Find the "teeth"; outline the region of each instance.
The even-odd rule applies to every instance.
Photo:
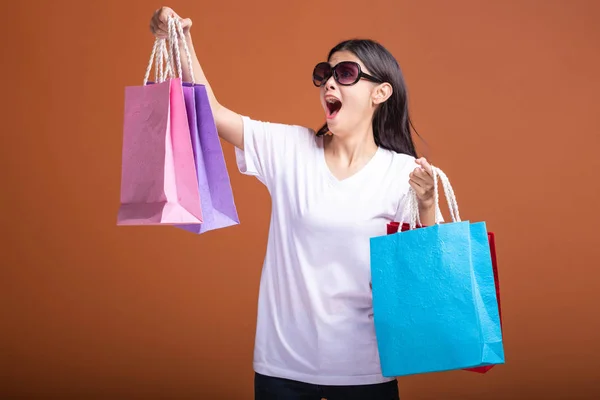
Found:
[[[326,101],[328,103],[334,103],[339,102],[339,100],[332,98],[327,98]]]

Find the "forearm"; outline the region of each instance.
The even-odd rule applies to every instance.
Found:
[[[243,149],[243,125],[241,116],[235,112],[223,106],[218,102],[202,68],[195,50],[190,32],[185,33],[185,42],[189,50],[192,61],[192,67],[193,71],[190,70],[188,61],[182,63],[182,69],[183,81],[188,82],[192,82],[192,72],[194,82],[205,86],[211,109],[219,136],[229,143],[240,149]],[[185,50],[183,47],[183,41],[179,42],[180,50],[180,54],[185,54]]]
[[[423,205],[419,204],[419,216],[421,225],[426,226],[431,226],[435,224],[435,206],[433,205]]]
[[[186,43],[191,55],[193,71],[190,70],[188,61],[184,62],[182,56],[182,63],[183,82],[192,82],[192,71],[194,76],[194,80],[196,84],[204,85],[206,88],[211,107],[214,113],[219,110],[220,106],[208,81],[202,68],[197,56],[190,31],[185,33],[185,43]],[[185,54],[183,41],[179,43],[180,50],[180,54]]]

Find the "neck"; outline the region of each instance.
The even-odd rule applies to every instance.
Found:
[[[354,132],[353,134],[340,136],[337,135],[325,136],[325,151],[333,158],[345,165],[350,166],[372,157],[378,149],[374,139],[372,128],[370,128],[360,133]]]

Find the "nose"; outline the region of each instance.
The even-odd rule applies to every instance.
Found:
[[[327,79],[327,80],[324,85],[325,89],[335,89],[336,82],[335,81],[333,74]]]

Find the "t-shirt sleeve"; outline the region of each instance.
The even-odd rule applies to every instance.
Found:
[[[276,177],[280,173],[286,168],[286,160],[290,160],[293,152],[298,150],[298,144],[306,129],[299,126],[257,121],[246,116],[242,116],[244,137],[243,136],[244,149],[235,148],[236,160],[239,171],[244,174],[257,177],[267,188],[271,188]]]

